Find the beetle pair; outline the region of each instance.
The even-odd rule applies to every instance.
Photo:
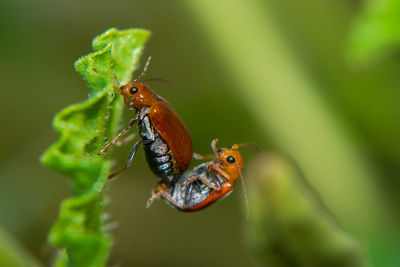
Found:
[[[193,211],[201,209],[207,206],[231,192],[236,181],[241,175],[241,169],[243,165],[241,155],[237,150],[240,145],[234,145],[230,148],[216,149],[216,139],[211,145],[215,155],[211,156],[204,156],[193,154],[191,137],[186,127],[170,104],[151,90],[144,82],[150,80],[142,80],[150,63],[150,56],[141,74],[133,82],[120,86],[117,77],[114,78],[118,84],[115,88],[123,98],[126,106],[130,109],[135,111],[135,118],[131,120],[127,128],[122,131],[109,143],[103,148],[99,154],[103,154],[137,123],[140,137],[133,147],[124,168],[112,174],[108,178],[112,178],[126,170],[131,164],[138,147],[142,143],[148,164],[153,173],[162,179],[153,191],[152,196],[148,201],[148,208],[155,199],[161,197],[178,209],[184,211]],[[211,161],[197,166],[189,174],[183,174],[190,164],[192,156],[197,159],[215,158]]]

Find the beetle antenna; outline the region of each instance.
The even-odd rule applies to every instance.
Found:
[[[117,87],[120,87],[120,83],[114,71],[113,72],[113,78],[115,82]]]
[[[149,78],[151,79],[142,80],[141,82],[153,81],[157,81],[162,82],[166,84],[171,85],[171,84],[172,83],[167,80],[160,78]]]
[[[241,170],[238,164],[236,163],[237,166],[239,171],[241,183],[242,185],[242,189],[245,200],[246,215],[246,219],[249,219],[249,208],[248,199],[246,183],[245,184],[244,178],[242,174]]]
[[[255,148],[258,152],[261,152],[261,150],[259,146],[255,144],[251,143],[242,143],[244,144],[239,144],[238,147],[244,147],[248,146],[246,147],[251,147]]]
[[[218,141],[218,140],[216,137],[211,143],[211,147],[213,151],[215,154],[216,156],[218,154],[217,147],[216,149],[216,144]]]
[[[114,73],[114,69],[113,71],[112,69],[113,79],[116,85],[113,85],[113,88],[116,90],[120,91],[120,83],[117,77],[115,71]]]
[[[150,64],[151,60],[151,56],[149,56],[146,62],[142,72],[133,82],[136,82],[143,78],[146,73],[147,70]]]

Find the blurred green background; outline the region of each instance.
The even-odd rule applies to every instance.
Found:
[[[360,1],[317,0],[249,1],[199,1],[191,0],[169,1],[39,1],[1,1],[0,6],[0,68],[3,99],[1,106],[0,195],[0,224],[44,264],[50,264],[55,251],[46,243],[47,232],[57,217],[60,202],[72,193],[68,179],[40,165],[38,157],[58,137],[51,127],[52,117],[65,106],[85,100],[89,91],[81,78],[73,69],[74,60],[91,51],[90,44],[93,37],[109,28],[143,27],[153,33],[143,53],[154,57],[147,76],[168,79],[173,84],[152,83],[151,87],[173,105],[191,132],[196,153],[210,153],[210,140],[218,137],[222,146],[245,142],[255,143],[264,149],[283,152],[296,161],[309,181],[346,230],[360,240],[372,266],[399,266],[399,230],[400,142],[399,76],[400,64],[398,52],[400,7],[397,1],[382,1],[380,6]],[[248,266],[257,264],[246,248],[243,230],[246,221],[239,186],[232,196],[198,213],[188,214],[180,213],[159,201],[146,211],[145,203],[156,181],[139,153],[129,171],[110,185],[108,212],[118,226],[113,232],[115,243],[108,263],[124,266]],[[129,152],[130,145],[113,150],[116,168],[122,165]],[[247,149],[244,153],[245,163],[255,155]]]

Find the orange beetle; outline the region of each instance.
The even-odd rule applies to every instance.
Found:
[[[217,138],[210,143],[215,154],[213,160],[209,162],[201,164],[193,169],[190,173],[182,175],[172,186],[160,181],[153,191],[151,197],[146,204],[149,208],[154,200],[161,197],[174,207],[182,211],[188,212],[200,210],[231,193],[238,178],[241,177],[244,186],[243,178],[241,172],[243,165],[242,157],[237,148],[250,144],[234,145],[228,148],[216,149]],[[205,157],[200,157],[204,159]]]
[[[126,134],[136,122],[139,130],[140,139],[134,144],[124,168],[110,175],[109,179],[119,174],[127,169],[131,164],[135,154],[140,144],[143,144],[145,155],[148,163],[153,173],[162,178],[165,183],[170,184],[187,169],[191,161],[193,153],[192,148],[192,140],[187,128],[171,105],[147,86],[142,79],[150,63],[151,57],[149,57],[145,65],[143,72],[133,82],[115,88],[123,98],[125,103],[128,108],[135,111],[135,118],[131,120],[127,128],[122,131],[108,144],[103,148],[99,154],[105,154],[110,146],[117,142],[122,136]],[[116,77],[115,78],[118,85],[119,83]]]

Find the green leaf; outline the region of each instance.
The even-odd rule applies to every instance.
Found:
[[[371,62],[379,58],[392,52],[400,47],[400,1],[396,0],[381,0],[379,1],[367,1],[363,10],[356,20],[350,37],[349,50],[351,61],[358,63],[366,63]]]
[[[73,196],[62,203],[59,216],[49,234],[49,242],[65,249],[60,255],[57,266],[104,266],[112,243],[111,237],[104,232],[104,193],[98,191],[104,185],[110,169],[110,161],[108,157],[96,155],[101,149],[117,132],[123,108],[123,104],[119,95],[114,92],[114,72],[121,82],[128,82],[136,65],[144,45],[150,34],[149,31],[138,29],[119,30],[112,28],[94,39],[92,45],[94,52],[82,57],[75,62],[75,68],[83,77],[91,89],[90,97],[84,102],[69,106],[64,109],[55,116],[53,126],[60,135],[60,139],[47,150],[41,157],[42,163],[50,168],[71,178],[73,186]]]
[[[307,185],[294,166],[281,156],[273,154],[259,156],[248,168],[247,180],[249,181],[249,200],[250,216],[247,231],[249,244],[257,257],[265,266],[294,267],[314,267],[325,266],[358,267],[367,266],[362,252],[361,245],[352,236],[342,229],[311,188]]]

